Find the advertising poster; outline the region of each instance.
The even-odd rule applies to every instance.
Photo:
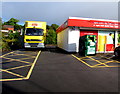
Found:
[[[98,51],[100,52],[113,51],[114,49],[114,31],[99,31],[98,36]]]

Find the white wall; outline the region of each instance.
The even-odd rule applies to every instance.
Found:
[[[117,45],[118,43],[118,31],[115,31],[115,47],[119,46]]]
[[[58,47],[63,49],[69,52],[78,52],[79,48],[79,40],[80,34],[78,29],[77,28],[74,30],[69,27],[67,29],[63,30],[63,31],[58,33],[57,36],[57,43]]]
[[[79,41],[80,33],[79,29],[75,28],[75,30],[74,30],[70,28],[69,30],[68,37],[68,51],[71,52],[78,52],[79,50]]]
[[[57,36],[57,45],[58,47],[63,49],[67,51],[68,49],[68,34],[69,28],[68,28],[64,30],[63,31],[58,33]]]

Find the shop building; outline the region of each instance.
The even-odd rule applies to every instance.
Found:
[[[115,47],[117,47],[120,43],[120,36],[119,38],[120,30],[120,26],[119,28],[120,22],[113,20],[98,19],[86,18],[74,17],[70,17],[59,27],[58,28],[56,32],[57,32],[57,46],[62,49],[68,52],[79,52],[80,41],[80,37],[84,36],[85,35],[96,35],[96,52],[100,53],[113,52]]]

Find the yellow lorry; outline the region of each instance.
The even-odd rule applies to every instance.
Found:
[[[27,48],[44,48],[45,46],[46,32],[46,22],[36,21],[27,21],[25,22],[25,26],[24,41],[24,47]]]

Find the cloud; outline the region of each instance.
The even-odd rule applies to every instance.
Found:
[[[116,20],[118,19],[118,3],[116,2],[97,2],[3,2],[2,7],[2,15],[5,20],[8,20],[13,17],[20,20],[20,23],[25,23],[23,22],[27,20],[40,21],[45,21],[49,24],[55,24],[53,23],[59,24],[63,23],[69,16],[86,17],[91,18],[95,18]]]
[[[120,0],[1,0],[4,2],[119,2]]]

